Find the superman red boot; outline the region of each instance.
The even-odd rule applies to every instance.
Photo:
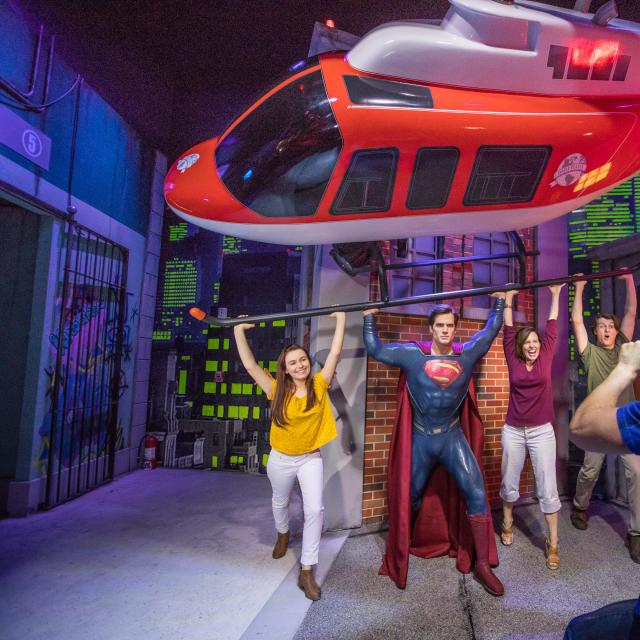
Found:
[[[490,533],[492,530],[489,519],[489,515],[473,515],[469,517],[476,555],[476,561],[473,572],[474,577],[484,588],[489,593],[494,596],[502,596],[504,593],[504,587],[499,579],[493,572],[489,563]]]

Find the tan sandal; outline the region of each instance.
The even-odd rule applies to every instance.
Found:
[[[545,549],[546,565],[548,569],[552,570],[556,570],[560,567],[559,546],[552,547],[550,544],[548,539],[545,539]]]
[[[501,529],[501,535],[500,533],[501,543],[505,546],[511,546],[513,543],[513,522],[510,527],[506,527],[503,521]]]

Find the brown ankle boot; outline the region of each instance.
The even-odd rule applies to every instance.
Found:
[[[489,525],[489,515],[473,515],[469,517],[476,556],[476,561],[473,572],[474,577],[484,588],[490,594],[496,596],[502,596],[504,593],[504,587],[499,579],[493,572],[488,561],[490,541],[489,533],[493,529]]]
[[[289,537],[289,532],[284,533],[278,533],[277,540],[273,549],[272,556],[275,560],[283,557],[286,553],[288,547]]]
[[[302,569],[301,567],[298,580],[298,587],[303,590],[306,597],[315,602],[321,598],[321,590],[315,580],[313,573],[313,569]]]

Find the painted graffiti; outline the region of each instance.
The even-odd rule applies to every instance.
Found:
[[[93,291],[93,297],[77,295],[64,308],[60,297],[56,303],[56,316],[66,315],[60,335],[53,333],[49,335],[50,353],[50,365],[44,370],[48,380],[46,396],[47,410],[39,431],[40,442],[33,464],[42,473],[46,473],[49,451],[54,405],[57,406],[55,426],[56,436],[54,463],[70,467],[104,455],[108,444],[108,429],[114,385],[120,409],[126,412],[131,400],[131,389],[128,379],[132,373],[135,345],[133,336],[139,311],[135,305],[129,304],[134,295],[129,292],[125,298],[124,323],[118,355],[118,334],[119,308],[115,301],[95,301],[96,295]],[[116,428],[116,450],[123,448],[127,442],[128,426],[119,416]],[[116,358],[120,354],[120,368],[118,376],[114,381]],[[57,396],[54,403],[54,394],[57,388]]]
[[[106,308],[106,302],[99,302],[90,305],[75,312],[73,319],[69,321],[63,332],[63,352],[69,348],[71,340],[79,334],[80,330],[102,311]],[[49,339],[55,350],[59,349],[59,336],[55,334],[51,334]]]

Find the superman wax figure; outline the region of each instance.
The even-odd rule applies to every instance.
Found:
[[[403,403],[401,392],[399,398],[397,432],[409,414],[411,455],[410,494],[404,502],[410,501],[412,528],[424,527],[421,519],[416,521],[427,482],[438,461],[453,478],[464,496],[476,558],[474,576],[491,595],[502,595],[505,589],[490,567],[498,563],[482,473],[478,463],[481,452],[477,438],[474,444],[475,456],[465,436],[461,422],[461,413],[466,416],[474,410],[465,403],[474,365],[487,353],[503,322],[504,297],[498,297],[484,328],[455,353],[452,347],[457,321],[456,313],[447,305],[436,305],[429,317],[434,340],[430,352],[416,343],[392,343],[383,345],[378,338],[374,314],[365,315],[364,341],[368,354],[382,362],[400,367],[406,379],[406,389],[409,401]],[[402,544],[402,532],[394,529],[403,527],[410,538],[408,518],[402,519],[403,507],[407,512],[409,505],[402,503],[402,489],[393,496],[402,504],[392,504],[391,491],[395,485],[392,473],[402,474],[403,469],[393,469],[394,453],[393,448],[398,446],[398,439],[407,441],[406,435],[395,433],[389,464],[389,530],[388,546],[381,572],[388,573],[402,589],[406,584],[406,563],[409,558],[403,558],[403,550],[391,549],[389,545]],[[471,417],[477,424],[479,420],[476,412]],[[395,522],[396,508],[401,517]]]

